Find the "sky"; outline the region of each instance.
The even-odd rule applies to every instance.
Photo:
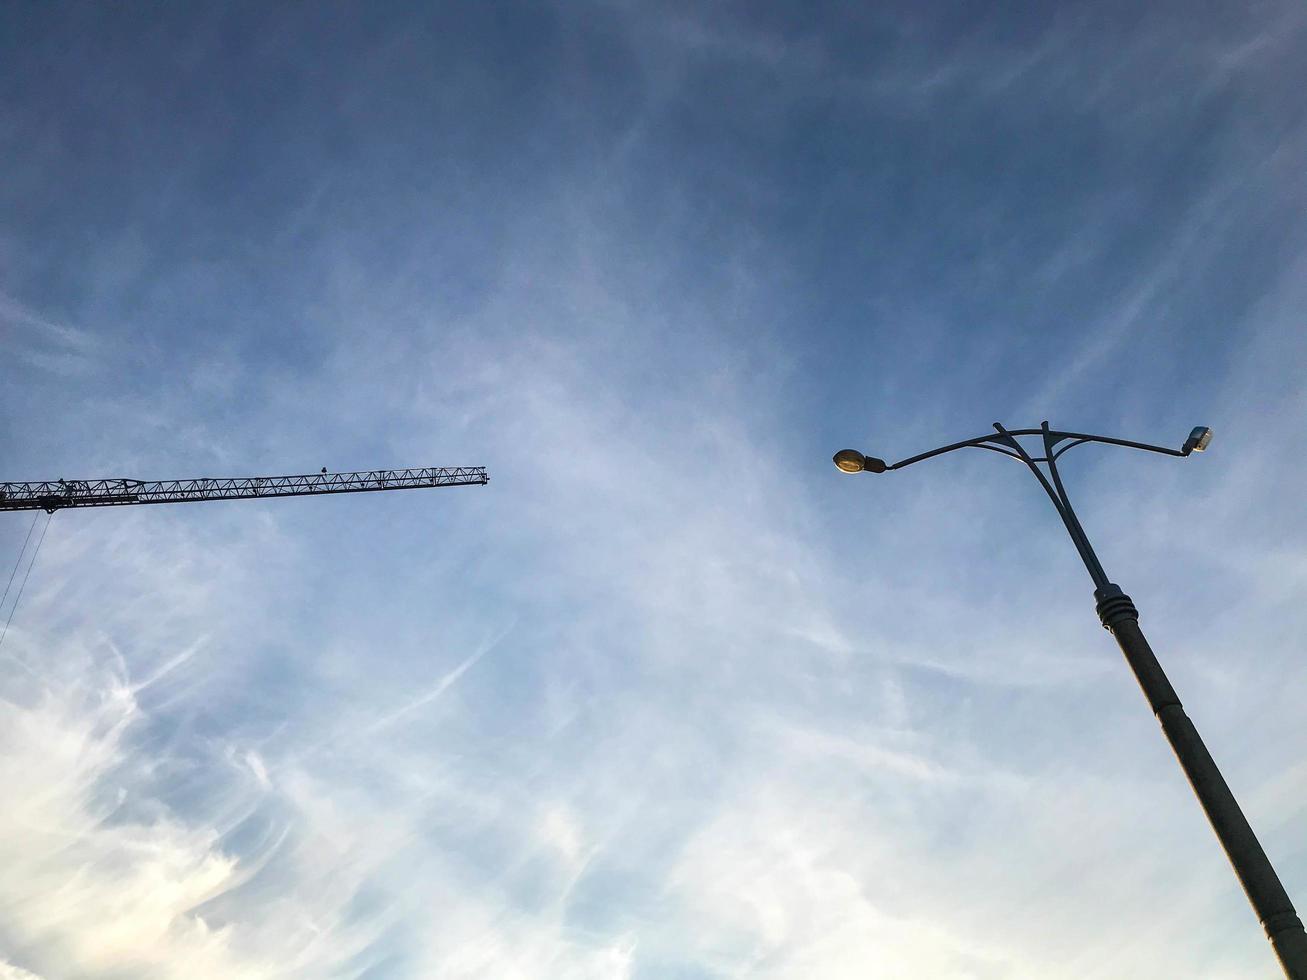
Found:
[[[1065,456],[1064,478],[1107,571],[1141,607],[1141,623],[1301,911],[1307,902],[1306,513],[1307,330],[1307,14],[1299,3],[897,4],[574,3],[3,4],[0,16],[0,480],[268,475],[393,466],[486,465],[487,487],[134,508],[0,515],[0,575],[7,577],[29,531],[45,539],[0,651],[0,979],[292,978],[545,980],[1263,978],[1277,969],[1260,928],[1093,602],[1092,585],[1035,481],[993,453],[959,453],[882,477],[839,475],[829,457],[846,446],[894,460],[1003,425],[1060,427],[1178,446],[1194,424],[1214,427],[1212,450],[1185,460],[1090,446]]]

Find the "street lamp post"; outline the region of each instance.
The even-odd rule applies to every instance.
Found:
[[[1106,575],[1070,503],[1056,465],[1057,458],[1074,446],[1095,442],[1184,457],[1207,448],[1211,438],[1211,429],[1195,428],[1180,450],[1094,435],[1051,430],[1046,420],[1039,429],[1009,430],[995,422],[995,432],[935,449],[891,464],[850,449],[834,454],[835,465],[844,473],[893,471],[962,448],[979,448],[1002,453],[1023,463],[1036,476],[1061,518],[1095,585],[1096,608],[1103,626],[1113,634],[1159,722],[1267,934],[1286,976],[1292,980],[1307,980],[1307,933],[1274,869],[1140,629],[1135,604]],[[1032,457],[1017,437],[1040,436],[1044,455]]]

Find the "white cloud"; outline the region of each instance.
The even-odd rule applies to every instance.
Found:
[[[842,404],[856,432],[898,414],[904,443],[977,408],[948,389],[962,373],[935,355],[949,344],[948,323],[901,342],[931,363],[932,387],[858,357],[861,340],[790,323],[783,247],[750,228],[705,248],[686,245],[709,224],[686,181],[670,180],[669,213],[628,225],[629,187],[619,167],[515,211],[482,293],[432,286],[438,229],[378,250],[341,206],[366,181],[343,168],[309,187],[279,239],[313,239],[277,311],[321,333],[226,342],[163,385],[154,361],[134,392],[68,400],[64,458],[136,453],[156,466],[339,454],[370,462],[489,463],[489,488],[323,500],[60,514],[1,662],[0,777],[17,802],[0,814],[0,956],[45,978],[400,977],[614,980],[682,973],[737,977],[1145,978],[1258,976],[1268,956],[1232,879],[1088,600],[1088,589],[1035,488],[1014,508],[1003,477],[955,459],[918,478],[843,483],[827,466],[834,395],[806,375],[835,366],[867,387]],[[1302,882],[1303,727],[1294,692],[1301,550],[1278,488],[1301,484],[1301,466],[1240,450],[1241,471],[1186,497],[1085,464],[1086,519],[1116,551],[1183,691],[1291,881]],[[1176,227],[1163,254],[1042,392],[1051,410],[1068,409],[1134,338],[1131,325],[1170,302],[1187,260],[1212,257],[1210,233],[1238,180],[1226,173]],[[876,100],[932,98],[983,76],[985,98],[1007,97],[1045,70],[1072,84],[1051,40],[1014,62],[1001,50],[874,71]],[[796,105],[831,79],[820,48],[681,19],[663,28],[681,58],[743,62],[800,83],[762,108]],[[1275,332],[1232,374],[1226,414],[1248,429],[1301,394],[1239,409],[1269,378],[1299,384],[1290,288],[1281,282]],[[649,83],[653,107],[622,122],[629,164],[679,102],[683,60]],[[987,354],[969,367],[1005,402],[1044,376]],[[1111,250],[1105,228],[1049,259],[1046,281],[1082,274]],[[195,270],[162,262],[150,272],[162,293],[186,297]],[[94,349],[21,311],[44,342],[74,352]],[[1212,588],[1211,617],[1186,617],[1189,588]],[[1025,339],[991,327],[980,345],[1010,351]],[[1183,533],[1206,517],[1217,527],[1203,545]],[[1262,514],[1264,537],[1241,534]],[[300,359],[299,341],[326,351]]]

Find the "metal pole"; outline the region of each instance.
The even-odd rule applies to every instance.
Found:
[[[1117,640],[1265,930],[1288,980],[1307,980],[1307,932],[1261,846],[1139,628],[1137,609],[1119,587],[1109,581],[1072,507],[1056,467],[1056,458],[1068,448],[1086,442],[1101,442],[1182,457],[1205,448],[1211,431],[1196,427],[1181,450],[1077,433],[1053,431],[1046,420],[1039,429],[1009,430],[995,422],[998,437],[979,437],[914,456],[887,466],[884,462],[847,449],[835,455],[835,463],[843,472],[896,470],[939,455],[972,446],[1001,452],[1022,462],[1035,476],[1057,510],[1096,587],[1097,610],[1103,624]],[[1016,436],[1043,435],[1044,457],[1032,457],[1021,445]],[[1052,477],[1052,484],[1038,466],[1046,462]],[[1057,442],[1073,440],[1061,450],[1054,450]],[[847,468],[845,456],[862,465]]]
[[[1136,607],[1117,585],[1110,584],[1096,589],[1097,610],[1103,624],[1115,637],[1176,755],[1258,917],[1289,980],[1307,980],[1307,933],[1274,869],[1140,629]]]

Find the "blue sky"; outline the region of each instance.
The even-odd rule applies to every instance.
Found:
[[[1305,410],[1307,13],[1285,3],[1023,6],[628,4],[7,5],[0,13],[0,459],[5,479],[273,474],[406,465],[487,465],[487,488],[57,513],[0,656],[0,978],[21,978],[968,978],[1262,978],[1274,967],[1266,942],[1110,637],[1096,624],[1089,581],[1033,480],[991,454],[959,454],[888,478],[841,478],[828,460],[846,444],[895,459],[1004,424],[1061,426],[1177,445],[1194,423],[1217,430],[1211,453],[1183,461],[1087,447],[1066,458],[1070,490],[1108,571],[1141,605],[1144,626],[1293,896],[1307,903],[1307,715],[1303,711]],[[31,518],[0,521],[0,555],[17,556]]]

